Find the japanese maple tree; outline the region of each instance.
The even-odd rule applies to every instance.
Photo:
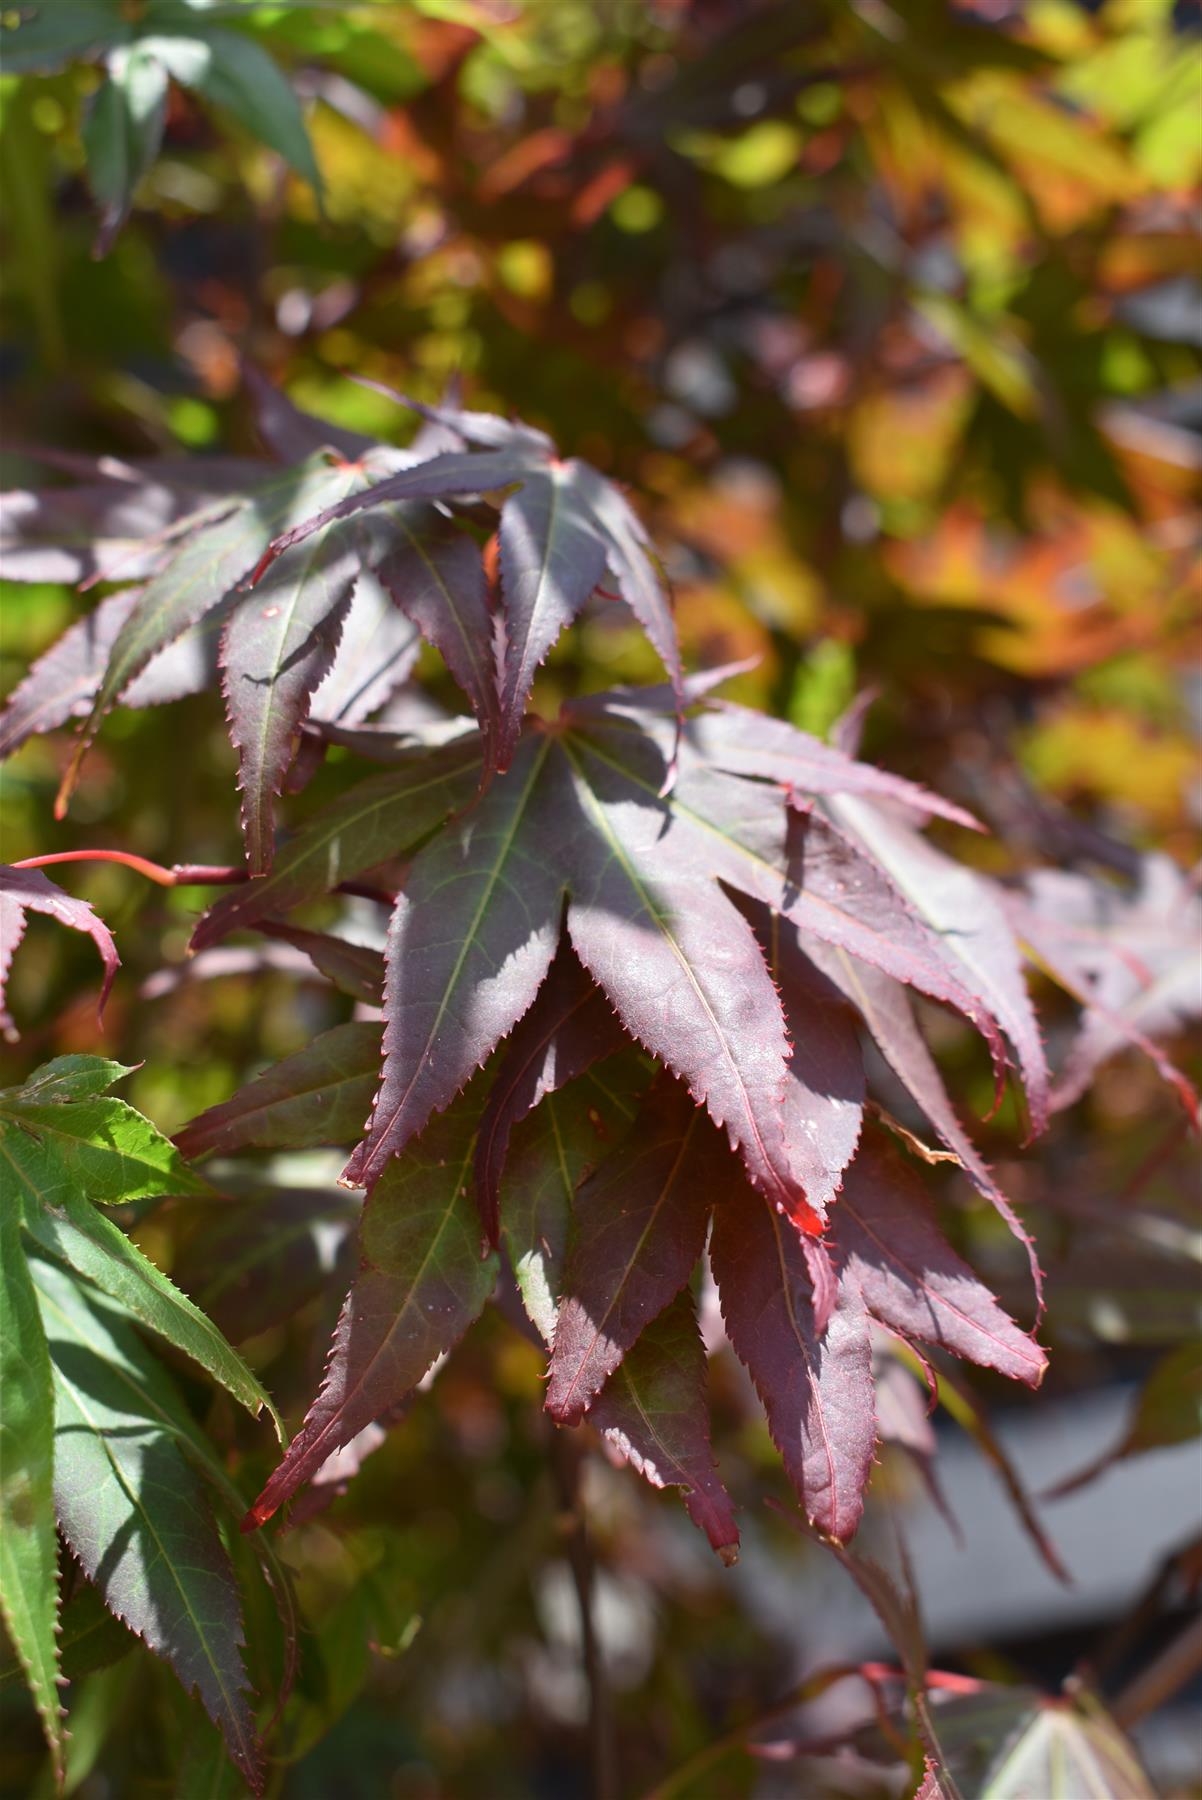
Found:
[[[0,560],[21,666],[0,709],[0,768],[21,813],[0,881],[0,1445],[0,1708],[38,1791],[305,1798],[361,1770],[365,1792],[443,1793],[431,1756],[478,1714],[511,1729],[517,1664],[550,1728],[505,1772],[482,1736],[450,1792],[581,1792],[582,1736],[595,1800],[743,1800],[773,1762],[802,1790],[948,1800],[1151,1796],[1126,1730],[1185,1684],[1202,1654],[1189,1624],[1122,1690],[1112,1677],[1166,1601],[1198,1592],[1198,1543],[1175,1547],[1127,1622],[1064,1683],[993,1655],[934,1667],[906,1548],[908,1482],[957,1534],[933,1414],[970,1435],[1050,1582],[1073,1568],[995,1414],[1099,1385],[1115,1357],[1146,1377],[1111,1434],[1059,1475],[1058,1494],[1200,1431],[1195,1232],[1183,1206],[1141,1207],[1198,1129],[1198,1098],[1176,1040],[1202,1015],[1195,835],[1157,647],[1189,638],[1184,350],[1157,307],[1188,264],[1185,63],[1173,8],[790,5],[258,5],[241,0],[24,0],[0,15],[0,191],[7,217],[4,383],[23,381],[24,330],[43,397],[6,450]],[[683,1634],[737,1590],[758,1631],[671,1667],[630,1746],[614,1701],[681,1569],[698,1570]],[[789,1551],[859,1591],[893,1660],[844,1660],[817,1617],[795,1669],[763,1599]],[[1074,786],[1139,802],[1087,820]],[[1092,1090],[1110,1137],[1061,1119]]]
[[[149,870],[161,882],[227,882],[192,933],[199,953],[237,934],[283,939],[359,1004],[360,1018],[327,1032],[185,1126],[173,1149],[105,1088],[122,1070],[86,1057],[51,1065],[3,1101],[3,1150],[18,1187],[8,1264],[14,1461],[31,1465],[66,1342],[133,1344],[119,1315],[88,1323],[79,1309],[111,1306],[162,1334],[253,1407],[271,1404],[226,1340],[96,1207],[205,1185],[178,1158],[234,1171],[248,1152],[328,1145],[349,1149],[341,1185],[366,1191],[354,1271],[317,1394],[242,1528],[259,1529],[349,1445],[398,1412],[503,1284],[513,1282],[548,1355],[546,1409],[560,1428],[591,1424],[654,1485],[673,1485],[722,1559],[737,1556],[739,1524],[712,1458],[694,1278],[707,1251],[729,1341],[747,1367],[805,1517],[835,1543],[853,1537],[877,1446],[873,1330],[1039,1385],[1047,1357],[948,1242],[923,1187],[923,1147],[872,1098],[863,1051],[873,1045],[984,1199],[1035,1252],[957,1115],[917,1022],[913,996],[936,1002],[968,1022],[987,1047],[998,1084],[1021,1081],[1034,1131],[1047,1121],[1050,1081],[1014,928],[1025,906],[923,835],[931,819],[977,829],[961,808],[798,730],[717,697],[724,671],[682,676],[664,581],[638,514],[616,487],[523,425],[438,407],[407,453],[334,435],[259,383],[264,435],[285,463],[235,469],[200,494],[171,469],[95,467],[66,495],[109,579],[135,578],[35,664],[0,722],[7,743],[81,718],[59,805],[65,807],[110,708],[219,686],[239,767],[246,868]],[[631,607],[670,671],[670,686],[589,695],[546,718],[526,712],[534,671],[566,623],[616,594]],[[195,1685],[244,1777],[257,1784],[261,1757],[238,1680],[233,1575],[205,1525],[214,1596],[182,1591],[188,1654],[169,1630],[161,1644],[186,1686]],[[53,1744],[61,1744],[49,1506],[10,1506],[5,1613]],[[156,1629],[106,1548],[125,1513],[75,1516],[77,1484],[113,1478],[63,1460],[63,1387],[54,1494],[61,1530],[111,1608],[155,1645]],[[2,872],[8,953],[33,909],[93,936],[110,986],[118,961],[108,929],[36,867],[50,856]],[[277,837],[277,798],[309,781],[329,746],[382,765]],[[475,717],[422,719],[406,707],[418,633],[442,652]],[[515,1133],[552,1101],[579,1097],[564,1159],[550,1180],[514,1163]],[[349,891],[391,909],[383,954],[296,919]],[[19,508],[13,568],[37,567],[47,496]],[[170,521],[129,553],[103,549],[115,518]],[[147,1366],[139,1419],[170,1410],[162,1376]],[[183,1514],[171,1525],[190,1555],[202,1554]],[[210,1634],[210,1605],[227,1614],[225,1647]]]

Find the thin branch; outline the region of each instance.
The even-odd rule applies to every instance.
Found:
[[[175,865],[169,868],[133,853],[112,849],[79,849],[41,855],[21,860],[11,867],[34,869],[69,863],[88,862],[103,862],[128,867],[159,886],[170,887],[189,885],[231,885],[247,880],[246,870],[226,865]]]
[[[597,1636],[593,1607],[594,1561],[588,1537],[580,1488],[581,1451],[568,1430],[550,1424],[550,1460],[561,1509],[560,1522],[577,1597],[581,1634],[582,1659],[589,1695],[589,1739],[593,1800],[617,1800],[618,1788],[615,1742],[601,1647]]]

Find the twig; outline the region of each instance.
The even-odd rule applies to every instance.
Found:
[[[34,869],[69,863],[99,861],[128,867],[160,886],[171,887],[190,885],[232,885],[247,879],[245,869],[223,865],[175,865],[169,868],[133,853],[110,849],[79,849],[41,855],[22,860],[10,866],[17,868]]]
[[[582,1453],[569,1432],[552,1424],[550,1429],[550,1460],[561,1510],[561,1526],[576,1593],[581,1631],[582,1660],[589,1694],[589,1739],[593,1800],[618,1800],[616,1750],[601,1648],[596,1632],[592,1601],[594,1563],[587,1532],[579,1479]]]

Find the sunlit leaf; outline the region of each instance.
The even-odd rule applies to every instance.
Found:
[[[60,1680],[58,1575],[52,1489],[54,1470],[54,1409],[52,1372],[35,1290],[20,1243],[20,1210],[8,1199],[0,1209],[0,1384],[3,1392],[0,1425],[0,1613],[23,1670],[60,1778],[66,1752],[63,1710],[58,1690]]]
[[[32,1268],[54,1370],[55,1504],[63,1535],[88,1574],[101,1589],[107,1606],[172,1666],[187,1691],[196,1691],[223,1733],[230,1755],[256,1793],[261,1789],[261,1754],[248,1701],[241,1653],[242,1629],[237,1589],[200,1483],[178,1445],[180,1402],[169,1381],[110,1302],[84,1292],[64,1271],[39,1260]]]

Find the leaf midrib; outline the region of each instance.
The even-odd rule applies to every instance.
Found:
[[[838,1526],[841,1498],[836,1465],[819,1384],[807,1341],[797,1317],[792,1284],[785,1260],[780,1217],[769,1207],[769,1218],[773,1232],[783,1295],[790,1326],[805,1365],[813,1404],[811,1417],[816,1415],[821,1436],[823,1452],[827,1463],[829,1491],[832,1498],[832,1520],[835,1526],[834,1535],[839,1537]]]
[[[682,1166],[688,1153],[689,1144],[700,1115],[699,1109],[695,1108],[681,1137],[671,1166],[647,1215],[642,1229],[613,1290],[613,1296],[602,1317],[596,1324],[593,1334],[585,1350],[577,1359],[576,1371],[564,1397],[565,1405],[576,1392],[605,1326],[616,1310],[625,1292],[632,1271],[638,1261],[647,1238],[673,1191]]]
[[[693,824],[716,837],[750,863],[766,871],[777,881],[783,884],[788,882],[788,873],[761,856],[726,830],[683,802],[675,792],[665,797],[621,763],[600,750],[593,739],[582,733],[590,753],[624,778],[658,800],[672,812],[680,814]],[[889,943],[888,935],[850,912],[843,911],[831,901],[806,889],[801,889],[809,905],[852,925],[871,939]],[[928,964],[919,951],[911,950],[916,966],[943,986],[950,980],[954,988],[958,984],[954,975],[940,969],[936,963]],[[732,772],[722,771],[735,780],[749,779]],[[949,998],[948,1002],[966,1010],[962,1003]],[[972,1000],[972,996],[964,989],[964,1000]],[[975,1023],[972,1011],[965,1014]],[[813,923],[802,928],[814,930]],[[832,948],[842,948],[832,943]]]
[[[180,1578],[149,1513],[127,1479],[125,1472],[115,1456],[107,1434],[92,1415],[80,1392],[52,1359],[54,1373],[69,1393],[92,1433],[102,1447],[116,1480],[135,1510],[143,1519],[160,1558],[168,1571],[196,1633],[226,1706],[228,1718],[244,1745],[243,1752],[249,1766],[253,1767],[255,1759],[253,1743],[245,1746],[244,1732],[239,1716],[239,1700],[244,1710],[249,1703],[240,1689],[233,1689],[233,1698],[224,1677],[223,1666],[212,1651],[202,1621],[194,1611],[186,1588]],[[71,1339],[79,1342],[79,1334],[70,1318],[44,1290],[39,1289],[39,1298],[62,1323]],[[110,1370],[125,1378],[136,1394],[140,1391],[119,1366],[109,1363]]]
[[[247,797],[254,808],[254,832],[256,843],[252,848],[257,859],[265,857],[270,861],[271,845],[266,841],[267,809],[264,805],[263,778],[269,759],[268,748],[274,712],[272,704],[284,661],[284,649],[303,595],[316,570],[321,574],[326,573],[326,561],[337,561],[338,551],[346,549],[337,533],[323,533],[315,537],[299,578],[291,584],[291,594],[277,621],[271,621],[276,627],[270,672],[266,679],[269,692],[260,714],[257,741],[253,745],[257,775],[254,791]],[[356,489],[357,476],[349,476],[343,497]],[[332,604],[314,631],[326,622],[336,603]]]
[[[453,1184],[449,1191],[438,1226],[417,1271],[410,1280],[404,1298],[385,1336],[365,1367],[361,1376],[340,1401],[334,1414],[309,1443],[305,1445],[303,1434],[294,1441],[294,1450],[304,1444],[303,1454],[306,1462],[311,1460],[315,1451],[331,1433],[338,1435],[341,1422],[353,1401],[365,1388],[414,1304],[414,1298],[440,1248],[454,1216],[461,1191],[466,1181],[474,1153],[475,1137],[474,1132],[469,1140]],[[366,1272],[387,1276],[388,1271],[369,1261]],[[348,1298],[348,1306],[355,1295],[353,1287]]]
[[[1002,1352],[1015,1353],[1000,1337],[966,1313],[952,1301],[930,1288],[899,1250],[885,1242],[843,1192],[839,1200],[840,1210],[846,1212],[875,1247],[907,1275],[930,1305],[936,1308],[941,1307],[992,1343]],[[1033,1372],[1038,1373],[1044,1366],[1043,1361],[1032,1354],[1030,1361]]]
[[[390,1108],[380,1131],[373,1129],[369,1137],[378,1145],[386,1141],[407,1104],[416,1084],[426,1069],[431,1050],[470,951],[474,948],[480,925],[522,825],[550,747],[550,739],[546,737],[539,746],[524,792],[501,839],[500,850],[487,874],[471,923],[461,942],[458,954],[445,984],[436,1014],[404,1091]]]
[[[583,789],[596,816],[613,855],[622,868],[643,909],[652,920],[672,951],[704,1011],[725,1060],[743,1097],[746,1124],[763,1157],[765,1169],[772,1170],[775,1166],[760,1132],[755,1112],[740,1069],[714,1013],[678,941],[654,906],[646,889],[607,818],[604,808],[589,783],[585,773],[566,739],[561,740],[564,753],[578,778],[577,786]]]

